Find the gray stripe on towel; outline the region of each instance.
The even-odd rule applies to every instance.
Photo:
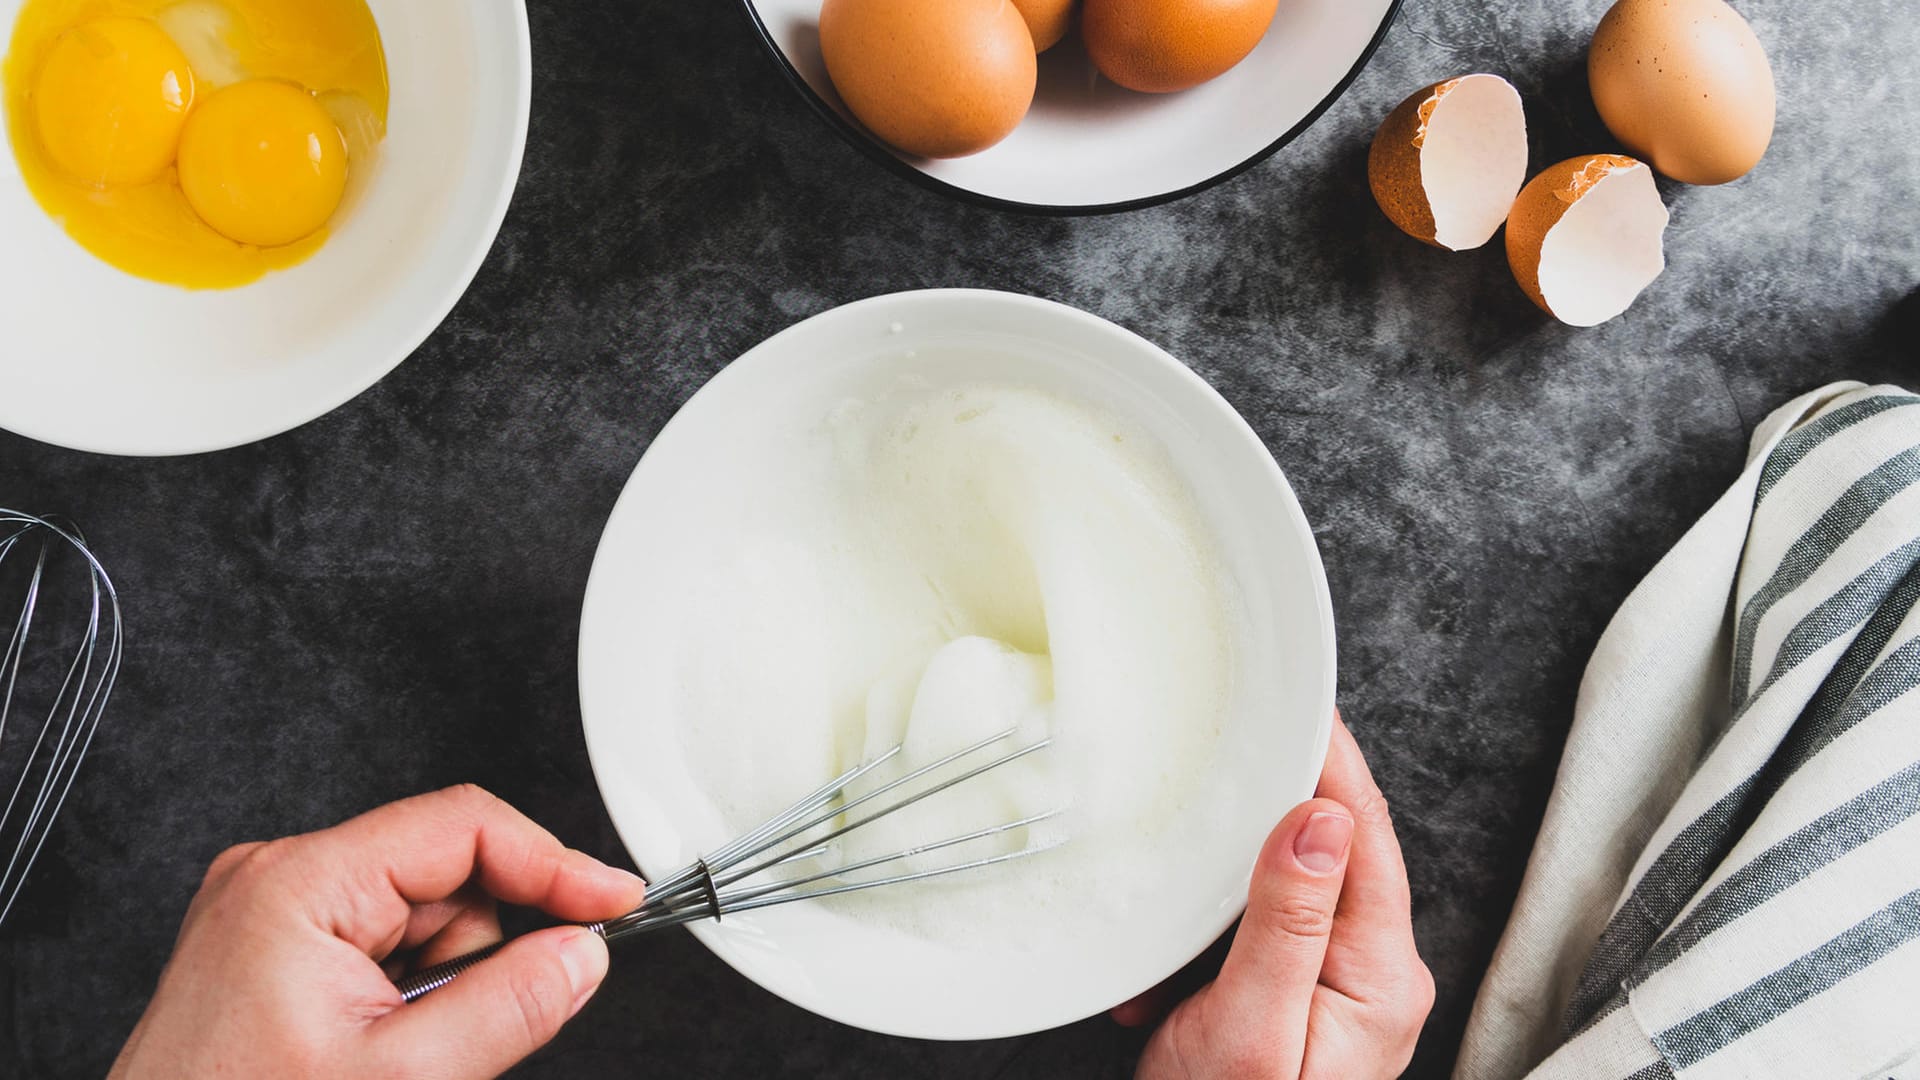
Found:
[[[1787,550],[1771,578],[1752,595],[1740,615],[1735,634],[1731,701],[1736,712],[1745,705],[1753,663],[1754,636],[1760,621],[1776,603],[1800,587],[1816,573],[1829,557],[1889,500],[1920,480],[1920,445],[1894,455],[1851,484]]]
[[[1561,1022],[1567,1035],[1584,1028],[1624,984],[1627,977],[1697,889],[1713,866],[1717,865],[1738,835],[1735,825],[1744,808],[1746,796],[1760,780],[1758,773],[1739,784],[1678,832],[1635,885],[1595,943]]]
[[[1805,660],[1857,626],[1861,627],[1901,589],[1920,561],[1920,539],[1915,539],[1888,553],[1811,610],[1782,639],[1766,677],[1747,704],[1759,698],[1765,691]],[[1745,705],[1736,710],[1735,724],[1745,712]]]
[[[1797,725],[1774,760],[1780,763],[1781,783],[1829,744],[1881,708],[1920,685],[1920,637],[1905,643],[1887,655],[1886,659],[1863,679],[1836,713],[1802,729]]]
[[[1596,1010],[1576,1028],[1566,1032],[1566,1041],[1571,1042],[1576,1039],[1627,1004],[1627,991],[1623,988],[1614,992],[1601,1007]]]
[[[1627,984],[1635,988],[1717,930],[1758,907],[1816,871],[1890,829],[1920,813],[1920,763],[1915,763],[1868,789],[1768,848],[1718,884],[1697,906],[1654,946]]]
[[[1657,1049],[1678,1069],[1689,1068],[1810,999],[1840,983],[1920,935],[1920,889],[1899,898],[1816,949],[1653,1038]]]
[[[1920,569],[1909,572],[1901,584],[1863,626],[1807,707],[1806,714],[1814,717],[1816,725],[1835,715],[1855,693],[1859,682],[1879,658],[1881,652],[1920,601]],[[1795,748],[1807,755],[1819,747]],[[1799,733],[1801,725],[1797,725],[1795,734]]]
[[[1755,499],[1756,507],[1782,477],[1816,448],[1833,436],[1867,419],[1893,408],[1920,403],[1920,398],[1912,395],[1883,393],[1850,403],[1796,429],[1777,444],[1759,478]]]
[[[1732,847],[1788,773],[1769,763],[1728,791],[1682,829],[1643,874],[1597,940],[1562,1019],[1563,1032],[1570,1034],[1582,1028],[1620,986]],[[1920,555],[1920,539],[1888,555],[1815,608],[1786,637],[1762,691],[1797,664],[1870,616],[1913,570]],[[1728,732],[1739,724],[1737,715]]]
[[[1675,1074],[1665,1059],[1660,1059],[1631,1073],[1625,1080],[1675,1080]]]

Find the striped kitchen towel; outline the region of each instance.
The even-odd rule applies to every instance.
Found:
[[[1920,591],[1920,398],[1893,387],[1831,386],[1785,405],[1755,431],[1747,470],[1629,597],[1600,640],[1580,688],[1572,730],[1515,909],[1476,1001],[1456,1080],[1635,1078],[1917,1078],[1920,1044]]]

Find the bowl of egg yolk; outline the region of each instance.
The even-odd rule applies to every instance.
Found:
[[[531,58],[524,0],[0,0],[0,142],[0,428],[72,448],[129,455],[176,455],[241,445],[296,427],[349,400],[397,366],[435,329],[470,283],[496,236],[520,169],[530,107]]]

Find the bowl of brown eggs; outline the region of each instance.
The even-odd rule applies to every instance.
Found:
[[[524,0],[0,0],[0,238],[0,427],[62,446],[122,455],[172,455],[218,449],[261,439],[307,422],[357,395],[407,358],[454,307],[492,245],[519,174],[530,108],[531,58]]]
[[[1098,214],[1161,204],[1212,186],[1262,161],[1297,136],[1337,99],[1369,59],[1392,21],[1398,0],[742,0],[767,49],[802,97],[843,137],[886,168],[920,185],[969,202],[1040,214]]]

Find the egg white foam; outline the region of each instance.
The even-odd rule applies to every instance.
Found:
[[[888,777],[1010,728],[1009,749],[1051,734],[1053,746],[863,829],[820,858],[827,867],[1058,810],[1061,815],[1042,824],[914,859],[920,870],[1037,845],[1048,849],[1031,857],[938,880],[828,901],[839,914],[954,943],[1098,925],[1093,909],[1119,913],[1166,886],[1149,868],[1173,863],[1182,833],[1232,794],[1208,782],[1234,685],[1239,617],[1214,542],[1158,446],[1113,418],[1037,390],[997,383],[939,388],[903,380],[849,400],[789,440],[735,504],[735,518],[685,571],[671,609],[694,612],[674,655],[678,749],[730,831],[743,832],[847,767],[900,745]]]

